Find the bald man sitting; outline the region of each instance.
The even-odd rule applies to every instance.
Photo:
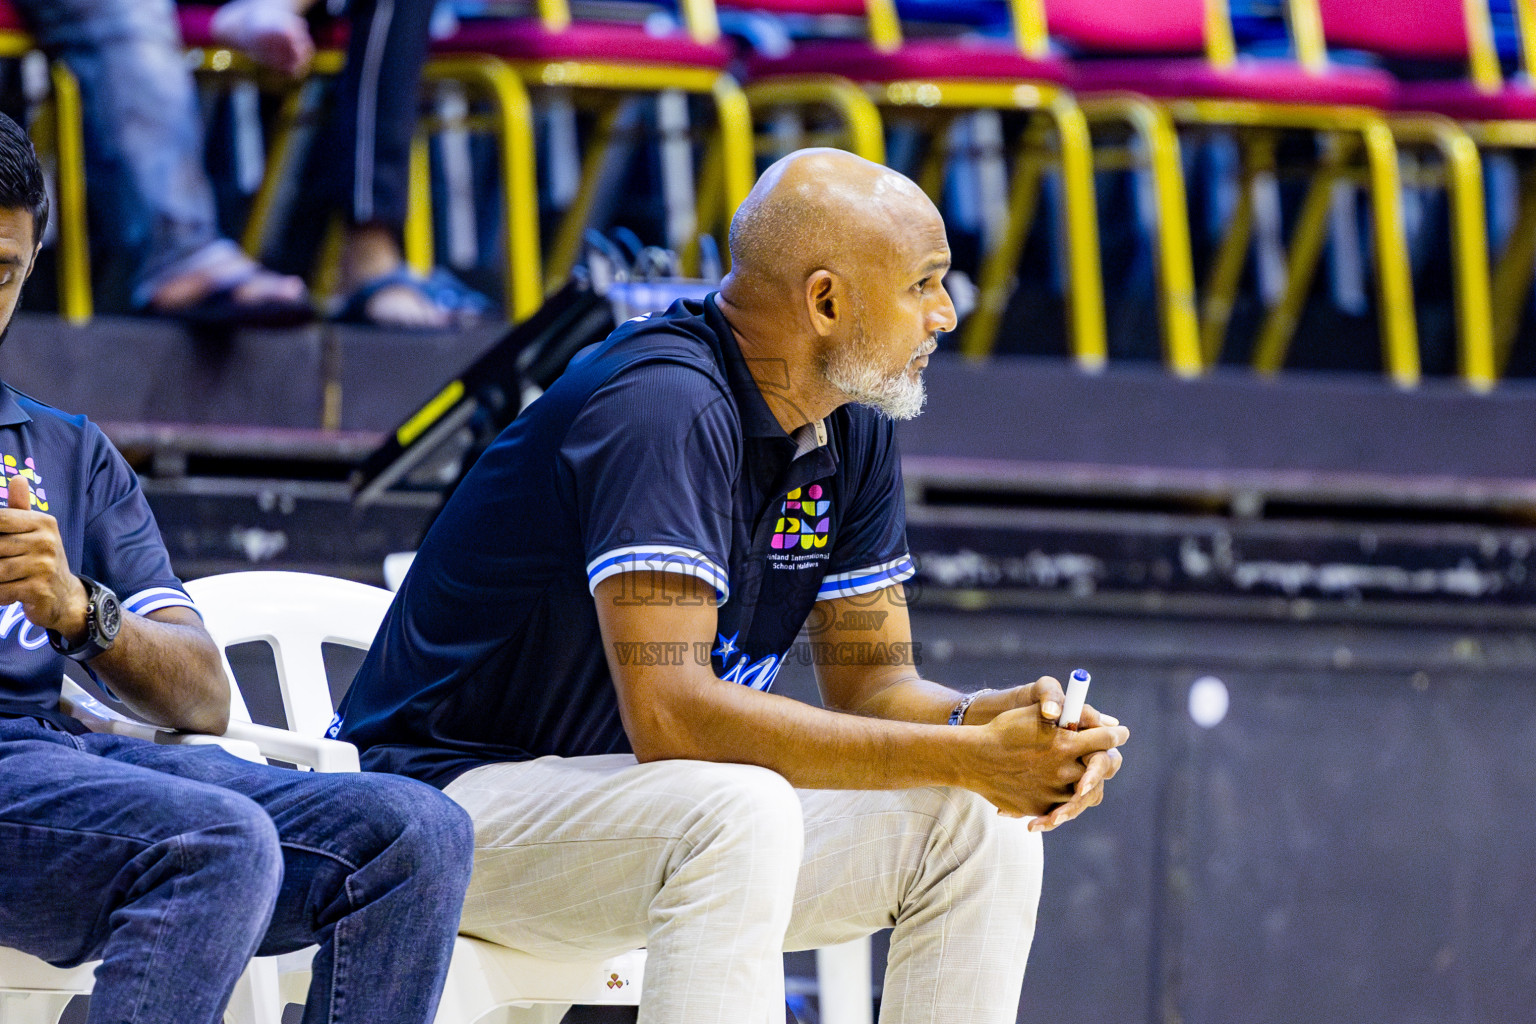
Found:
[[[1042,882],[1040,834],[1099,802],[1128,730],[1088,709],[1080,733],[1054,727],[1061,691],[1054,679],[966,696],[917,674],[901,583],[911,575],[894,420],[915,416],[924,404],[922,369],[956,314],[941,281],[951,261],[941,216],[918,188],[902,176],[839,151],[803,151],[776,163],[757,184],[731,224],[732,271],[716,295],[629,322],[579,357],[483,454],[431,528],[332,729],[361,747],[365,768],[405,774],[444,788],[476,821],[476,859],[461,931],[552,959],[649,949],[640,1021],[673,1024],[783,1020],[782,950],[833,945],[894,925],[881,1021],[1013,1022]],[[802,627],[808,630],[825,710],[768,692]]]

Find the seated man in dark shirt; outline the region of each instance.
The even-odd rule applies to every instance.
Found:
[[[0,468],[8,504],[0,512],[0,943],[65,966],[100,958],[88,1019],[94,1024],[216,1024],[251,955],[271,955],[318,944],[304,1024],[430,1024],[444,982],[470,866],[470,827],[464,812],[432,788],[405,778],[292,771],[238,759],[213,746],[179,746],[87,731],[58,709],[64,666],[72,658],[142,716],[168,727],[218,733],[226,726],[231,698],[217,649],[177,579],[135,475],[95,425],[0,385]],[[0,333],[8,325],[46,223],[47,201],[38,160],[16,123],[0,114]]]
[[[711,298],[631,321],[585,352],[482,455],[432,527],[332,730],[364,748],[364,767],[408,774],[442,787],[476,819],[476,859],[462,929],[549,958],[649,947],[642,1021],[684,1024],[782,1019],[782,949],[834,945],[894,925],[881,1019],[953,1023],[1014,1021],[1040,888],[1041,833],[1099,802],[1128,731],[1089,709],[1081,733],[1055,728],[1062,692],[1053,679],[967,696],[918,676],[901,583],[912,574],[893,421],[920,411],[927,355],[956,319],[942,280],[950,261],[944,226],[934,206],[907,178],[842,152],[806,151],[776,163],[756,185],[731,225],[732,272]],[[809,632],[826,711],[767,692],[802,626]]]

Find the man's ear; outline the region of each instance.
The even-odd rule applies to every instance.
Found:
[[[37,259],[40,253],[42,245],[40,240],[34,248],[31,260],[29,262],[23,278],[23,284],[28,279],[35,268],[37,264]]]
[[[805,286],[805,295],[812,328],[819,337],[827,337],[836,332],[838,319],[843,311],[844,299],[841,279],[834,272],[820,268],[807,278]]]

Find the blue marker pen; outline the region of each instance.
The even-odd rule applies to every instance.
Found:
[[[1065,696],[1063,709],[1057,723],[1060,727],[1075,731],[1079,731],[1081,714],[1084,706],[1090,681],[1090,674],[1084,669],[1075,669],[1071,672]]]

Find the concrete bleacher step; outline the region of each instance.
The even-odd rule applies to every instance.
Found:
[[[1536,446],[1536,385],[1520,380],[1479,396],[1443,380],[1404,393],[1371,376],[1292,374],[1268,381],[1230,370],[1196,381],[1178,381],[1152,365],[1121,365],[1087,376],[1061,361],[1008,357],[977,366],[940,354],[926,374],[930,398],[924,416],[900,426],[912,545],[930,601],[973,608],[1028,607],[1201,612],[1214,606],[1261,616],[1454,614],[1489,622],[1528,623],[1536,606]],[[354,508],[347,479],[382,438],[498,337],[498,328],[448,335],[403,334],[328,326],[200,340],[160,320],[101,317],[84,329],[23,314],[0,353],[0,376],[36,397],[97,419],[140,472],[179,569],[188,577],[256,565],[339,573],[377,581],[385,554],[414,547],[437,505],[431,491],[394,491],[366,509]]]

